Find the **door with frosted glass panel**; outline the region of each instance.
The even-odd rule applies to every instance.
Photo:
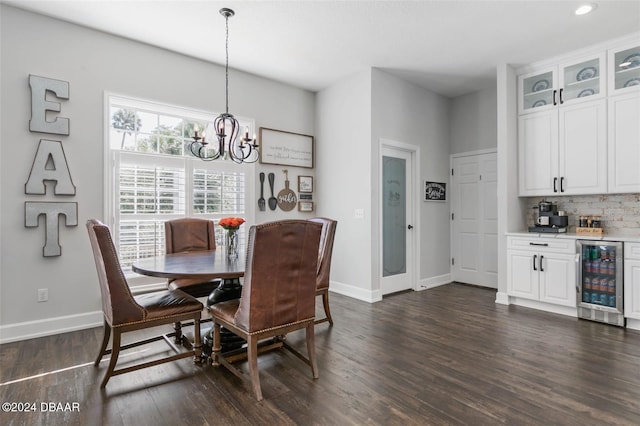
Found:
[[[411,216],[413,208],[412,185],[412,169],[411,152],[386,147],[382,147],[382,191],[381,196],[382,210],[382,295],[414,288],[412,275],[413,269],[412,263],[413,229]]]

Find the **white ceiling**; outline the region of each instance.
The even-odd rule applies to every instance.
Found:
[[[495,83],[495,68],[498,63],[527,64],[640,30],[640,0],[600,0],[595,11],[585,16],[575,16],[573,12],[582,1],[503,0],[499,1],[468,0],[412,1],[340,1],[318,0],[278,1],[195,1],[183,0],[155,1],[89,0],[79,1],[3,0],[4,3],[224,65],[224,19],[218,12],[221,7],[231,7],[237,14],[229,20],[231,67],[314,91],[320,90],[347,76],[371,67],[377,67],[445,96],[453,97],[490,86]]]

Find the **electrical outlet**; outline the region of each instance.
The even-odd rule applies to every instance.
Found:
[[[37,301],[40,302],[44,302],[48,301],[48,289],[46,288],[42,288],[44,289],[38,289],[37,292]]]

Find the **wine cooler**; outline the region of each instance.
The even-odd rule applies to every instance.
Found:
[[[602,322],[622,327],[626,326],[623,311],[623,243],[617,242],[577,240],[577,248],[580,255],[577,277],[577,295],[578,317],[589,320]]]

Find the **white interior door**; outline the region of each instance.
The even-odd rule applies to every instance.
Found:
[[[381,187],[381,205],[382,230],[381,234],[382,268],[381,290],[382,295],[415,288],[413,272],[414,253],[413,248],[414,232],[413,228],[414,192],[412,153],[408,151],[383,146],[381,150],[382,160],[381,174],[382,178]]]
[[[451,272],[452,280],[486,287],[497,288],[497,156],[495,152],[468,156],[454,157],[452,161],[453,174],[452,179],[452,245],[452,263]]]

